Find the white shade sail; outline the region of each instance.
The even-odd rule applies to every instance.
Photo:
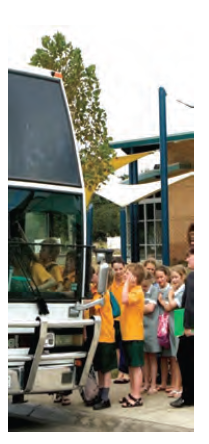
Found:
[[[161,181],[157,181],[144,184],[131,185],[109,182],[105,185],[101,185],[99,190],[94,193],[99,196],[104,198],[121,207],[125,207],[133,203],[143,199],[157,192],[161,191]],[[194,172],[189,172],[191,173],[184,174],[168,179],[168,187],[174,184],[177,182],[185,180],[189,177],[194,175]]]

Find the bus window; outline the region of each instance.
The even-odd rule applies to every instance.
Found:
[[[35,286],[33,279],[24,263],[23,254],[20,247],[19,254],[14,253],[13,239],[20,237],[26,242],[37,259],[47,269],[50,274],[54,275],[58,270],[55,266],[59,267],[59,272],[63,276],[67,255],[73,251],[75,264],[75,269],[73,281],[65,294],[60,294],[56,286],[47,289],[44,298],[47,300],[60,301],[61,298],[66,301],[65,297],[70,297],[74,300],[80,300],[81,296],[83,275],[82,271],[83,267],[83,221],[82,196],[79,195],[61,194],[49,191],[29,191],[18,189],[9,189],[9,231],[10,235],[9,244],[9,253],[10,261],[14,255],[18,256],[19,263],[18,267],[10,263],[10,286],[9,297],[19,299],[23,296],[33,300],[35,296]],[[59,246],[59,255],[53,260],[50,268],[47,263],[42,262],[39,256],[43,241],[51,238],[55,240]],[[11,271],[12,267],[19,270],[19,276],[11,276]]]

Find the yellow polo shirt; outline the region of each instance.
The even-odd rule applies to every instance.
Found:
[[[121,333],[123,341],[138,340],[143,340],[144,338],[143,315],[144,317],[144,294],[141,286],[135,286],[128,294],[128,304],[122,304],[123,306],[120,319]]]
[[[48,271],[54,279],[56,281],[57,285],[51,288],[51,291],[55,291],[57,289],[58,285],[59,284],[63,282],[62,274],[59,265],[55,262],[50,262],[45,265],[46,271]]]
[[[73,272],[70,272],[67,276],[63,277],[63,287],[65,291],[69,291],[71,288],[71,283],[75,283],[75,271],[71,271]]]
[[[37,262],[34,262],[31,266],[31,273],[33,280],[37,286],[38,286],[46,282],[47,281],[52,278],[52,275],[46,271],[46,270],[43,265]]]
[[[101,330],[100,335],[99,342],[108,343],[114,343],[115,341],[115,335],[114,322],[110,300],[110,295],[108,290],[103,296],[105,300],[104,306],[97,305],[91,308],[90,311],[90,316],[95,315],[97,315],[101,317]],[[101,296],[94,287],[91,291],[92,291],[93,295],[92,301],[96,300],[101,298]]]

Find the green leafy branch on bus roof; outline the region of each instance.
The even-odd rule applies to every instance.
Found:
[[[35,53],[30,60],[30,65],[41,67],[62,73],[63,81],[73,122],[75,132],[75,136],[80,148],[79,151],[84,177],[85,187],[90,191],[106,180],[109,174],[113,173],[113,168],[111,164],[111,160],[115,155],[114,150],[110,149],[109,142],[113,139],[108,136],[107,123],[106,124],[107,116],[105,111],[100,104],[100,95],[101,91],[99,81],[96,74],[96,69],[95,65],[84,66],[81,50],[78,48],[74,48],[71,42],[66,42],[65,36],[58,31],[53,37],[45,36],[41,38],[42,48],[36,49]]]

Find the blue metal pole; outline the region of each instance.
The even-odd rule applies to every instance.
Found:
[[[162,260],[164,265],[170,265],[169,240],[169,215],[168,192],[168,177],[167,154],[167,141],[166,118],[166,93],[164,88],[160,86],[159,91],[159,108],[160,130],[160,144],[161,180],[161,194],[162,216]]]
[[[121,208],[120,213],[120,224],[121,242],[121,255],[124,261],[127,262],[127,254],[126,247],[127,243],[126,226],[126,212],[125,208]]]
[[[138,203],[136,204],[132,203],[134,204],[130,204],[130,226],[131,234],[130,232],[131,250],[131,261],[134,262],[138,262],[139,260],[139,255],[138,224]],[[138,180],[138,170],[137,161],[133,162],[129,165],[129,172],[130,184],[137,184]],[[133,149],[131,149],[131,154],[133,153]]]
[[[87,212],[87,245],[92,245],[93,233],[93,204],[90,204],[88,209]]]

